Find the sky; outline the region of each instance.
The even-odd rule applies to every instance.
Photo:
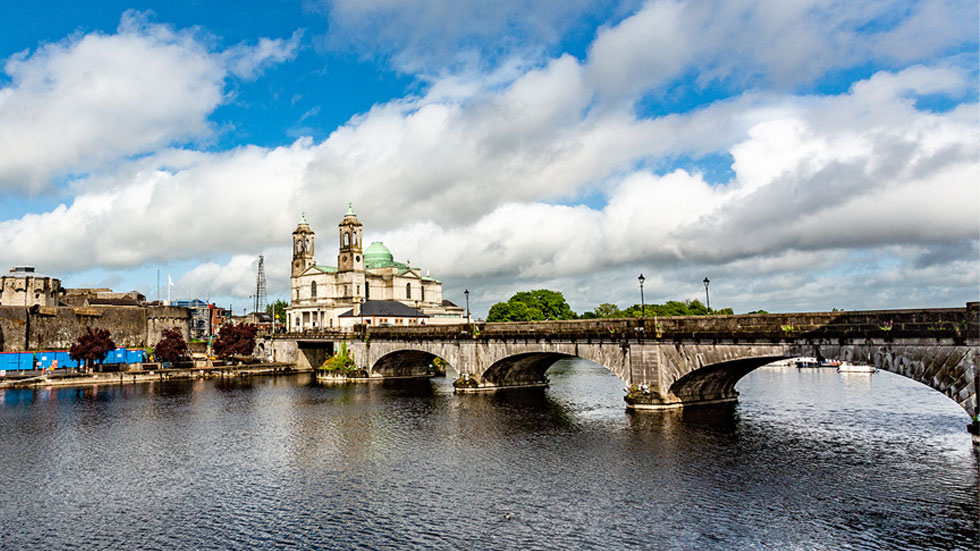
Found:
[[[961,306],[980,297],[980,106],[978,102],[978,5],[976,0],[620,1],[313,0],[149,2],[0,2],[0,268],[30,264],[68,287],[105,287],[165,298],[169,276],[173,299],[206,298],[240,312],[251,309],[258,255],[264,256],[269,300],[288,299],[291,233],[304,213],[317,235],[317,263],[336,266],[337,227],[350,202],[364,226],[364,242],[383,241],[396,256],[444,282],[444,297],[462,305],[466,288],[475,317],[519,291],[543,288],[561,291],[578,313],[607,302],[625,307],[639,302],[638,274],[644,274],[646,302],[703,299],[707,276],[712,307],[776,312]]]

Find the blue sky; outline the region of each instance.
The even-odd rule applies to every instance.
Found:
[[[0,266],[32,265],[72,286],[104,286],[156,295],[156,271],[174,278],[176,296],[211,298],[240,310],[250,304],[257,256],[265,255],[271,298],[288,296],[289,234],[304,211],[318,234],[318,262],[335,263],[333,229],[352,200],[369,240],[383,240],[398,258],[422,266],[445,283],[445,296],[458,302],[469,287],[478,314],[516,291],[544,287],[561,290],[578,312],[604,302],[637,303],[636,274],[645,273],[650,301],[700,298],[705,274],[712,279],[712,305],[769,311],[956,306],[980,296],[980,120],[977,102],[979,7],[968,1],[807,2],[552,1],[516,2],[306,0],[273,2],[3,3],[0,7],[0,247]]]

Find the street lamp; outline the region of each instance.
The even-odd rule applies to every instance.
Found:
[[[710,314],[710,300],[708,290],[709,285],[710,281],[706,276],[703,281],[704,287],[705,287],[706,299],[706,307]]]
[[[466,314],[467,324],[471,323],[470,322],[470,316],[469,297],[470,293],[467,288],[464,292],[466,303]]]
[[[641,302],[641,321],[645,314],[645,306],[643,290],[643,286],[645,281],[645,277],[641,273],[638,278],[640,288]]]

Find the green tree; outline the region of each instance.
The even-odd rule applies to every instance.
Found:
[[[267,305],[265,313],[273,314],[279,324],[285,323],[286,317],[286,308],[288,307],[288,303],[278,298],[276,301]]]
[[[626,317],[623,311],[617,305],[609,303],[602,303],[593,310],[593,317],[598,318],[617,318]]]
[[[531,321],[575,319],[575,314],[568,305],[561,292],[541,289],[516,293],[506,302],[497,303],[492,306],[488,314],[488,321]]]
[[[659,316],[683,316],[720,315],[729,315],[733,314],[732,308],[726,308],[719,310],[709,309],[698,300],[686,301],[678,301],[672,300],[662,304],[645,304],[642,315],[646,317]],[[641,308],[639,304],[634,304],[621,312],[622,317],[641,317]]]

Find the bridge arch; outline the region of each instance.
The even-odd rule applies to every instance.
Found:
[[[734,390],[738,381],[756,369],[772,362],[788,358],[784,355],[778,356],[767,355],[760,356],[740,358],[707,365],[691,372],[681,377],[669,387],[668,394],[671,400],[675,399],[688,403],[717,401],[734,399],[739,394]]]
[[[493,363],[482,375],[484,381],[498,387],[520,385],[542,384],[547,382],[545,372],[553,365],[560,360],[579,357],[570,354],[555,352],[527,352],[517,354],[500,359]]]
[[[449,363],[446,359],[430,351],[410,349],[389,352],[375,361],[371,367],[372,372],[383,377],[417,377],[430,375],[434,373],[433,366],[433,361],[438,358]]]

